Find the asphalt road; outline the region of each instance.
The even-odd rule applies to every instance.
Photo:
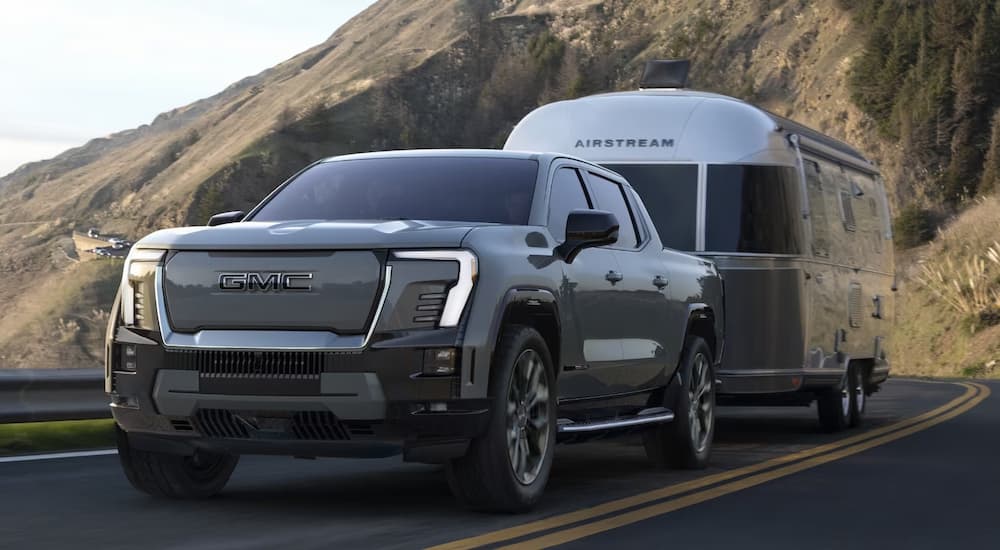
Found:
[[[271,457],[244,457],[225,493],[213,500],[193,503],[156,500],[133,491],[122,476],[115,455],[0,464],[0,548],[242,548],[416,548],[447,544],[453,548],[487,546],[619,548],[885,548],[998,547],[997,495],[1000,491],[1000,399],[989,396],[1000,384],[961,385],[896,379],[870,400],[866,427],[834,435],[818,433],[813,409],[722,409],[712,468],[698,472],[658,470],[649,465],[636,441],[616,440],[560,447],[546,497],[535,512],[521,516],[476,514],[455,507],[439,467],[403,464],[400,460],[300,460]]]

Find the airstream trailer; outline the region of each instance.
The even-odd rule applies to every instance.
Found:
[[[815,399],[821,424],[830,431],[861,423],[867,399],[889,375],[886,344],[893,322],[894,263],[890,217],[885,189],[877,168],[853,147],[732,97],[686,89],[686,63],[649,62],[639,91],[603,94],[544,105],[527,115],[511,132],[504,149],[565,152],[599,163],[625,176],[642,198],[665,246],[714,259],[725,279],[725,350],[716,370],[720,403],[759,405],[810,405]]]

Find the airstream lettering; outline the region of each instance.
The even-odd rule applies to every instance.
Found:
[[[666,148],[674,146],[674,140],[665,138],[597,138],[595,139],[577,139],[574,149],[589,148],[637,147],[642,148]]]
[[[891,228],[886,193],[877,168],[851,146],[732,97],[684,89],[680,63],[650,62],[639,91],[598,95],[541,106],[521,120],[507,140],[505,149],[570,152],[623,174],[642,198],[665,246],[714,259],[724,276],[726,291],[726,348],[718,374],[720,402],[777,405],[806,405],[817,400],[821,425],[832,431],[862,422],[866,400],[889,375],[886,344],[893,318],[894,265]],[[675,136],[654,146],[629,139],[579,139],[588,136]],[[675,74],[668,82],[655,81],[662,74]]]

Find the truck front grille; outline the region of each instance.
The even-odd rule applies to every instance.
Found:
[[[373,434],[370,424],[360,424],[349,426],[339,420],[335,415],[328,411],[297,411],[280,416],[273,413],[261,414],[221,409],[200,409],[193,420],[200,434],[212,438],[241,439],[286,439],[308,441],[343,441],[351,439],[352,434],[364,436]]]
[[[325,367],[325,354],[317,352],[289,351],[241,351],[219,350],[181,350],[169,352],[168,362],[172,368],[188,370],[197,370],[201,379],[237,379],[242,378],[291,380],[313,379],[318,380]]]

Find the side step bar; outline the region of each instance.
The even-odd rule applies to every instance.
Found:
[[[562,418],[558,420],[557,429],[559,433],[575,433],[599,431],[631,427],[649,424],[669,422],[674,419],[674,413],[663,407],[656,407],[642,410],[634,416],[588,422],[575,422],[569,419]]]

